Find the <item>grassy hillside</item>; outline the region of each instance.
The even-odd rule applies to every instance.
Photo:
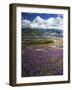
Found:
[[[43,44],[49,44],[54,43],[54,41],[49,39],[37,39],[29,40],[30,39],[22,41],[22,45],[24,46],[26,45],[30,45]]]

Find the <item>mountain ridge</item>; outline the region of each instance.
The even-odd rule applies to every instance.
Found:
[[[22,28],[22,36],[25,38],[52,38],[59,37],[63,37],[63,30],[51,29],[34,29],[30,28],[32,29],[28,28],[24,28],[23,30]]]

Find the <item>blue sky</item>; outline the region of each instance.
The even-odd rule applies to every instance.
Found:
[[[23,12],[21,13],[22,19],[26,19],[32,21],[33,21],[36,16],[39,16],[45,20],[47,20],[47,19],[52,17],[55,18],[59,16],[59,17],[63,18],[63,15],[61,14],[46,14],[42,13],[44,14],[40,13],[25,13]]]

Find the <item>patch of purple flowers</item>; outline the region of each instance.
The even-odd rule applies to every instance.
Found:
[[[58,48],[54,47],[56,48],[50,47],[49,47],[45,49],[45,47],[43,48],[38,48],[38,45],[36,48],[28,47],[24,47],[26,48],[22,49],[22,77],[37,76],[41,76],[56,75],[63,75],[63,49]]]

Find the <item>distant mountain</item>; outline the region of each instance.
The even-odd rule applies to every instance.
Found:
[[[22,37],[23,39],[27,39],[38,38],[36,39],[41,38],[58,38],[63,37],[63,30],[55,29],[39,29],[27,28],[23,28],[22,31]]]

